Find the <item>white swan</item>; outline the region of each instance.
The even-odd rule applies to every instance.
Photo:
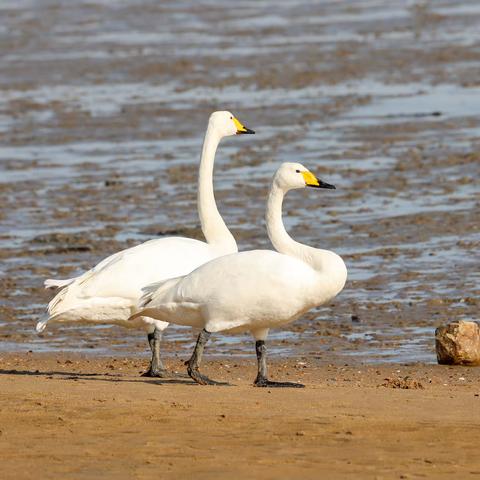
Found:
[[[90,270],[76,278],[64,280],[45,280],[46,288],[57,287],[62,288],[48,305],[48,315],[36,325],[36,330],[41,333],[49,322],[85,322],[117,324],[127,327],[142,327],[148,329],[148,338],[152,353],[152,360],[147,376],[165,376],[166,372],[160,358],[160,342],[163,330],[167,327],[168,323],[143,317],[134,322],[127,321],[142,294],[142,287],[152,282],[187,274],[200,265],[216,257],[238,251],[237,244],[218,211],[215,201],[213,189],[213,168],[216,148],[223,137],[239,134],[250,134],[255,133],[242,125],[229,111],[213,112],[210,117],[200,160],[197,203],[201,225],[206,242],[182,237],[173,237],[151,240],[139,245],[114,254],[102,261]]]
[[[331,251],[316,249],[296,242],[287,234],[282,221],[282,203],[285,193],[292,189],[307,187],[324,188],[336,188],[319,180],[299,163],[283,163],[274,176],[267,203],[266,220],[269,238],[277,251],[257,250],[236,253],[212,260],[185,276],[157,283],[144,288],[145,293],[139,303],[138,311],[132,318],[143,315],[159,319],[168,319],[173,323],[202,328],[194,352],[187,365],[189,375],[199,384],[210,384],[215,383],[200,373],[198,369],[205,344],[212,332],[233,332],[250,331],[256,340],[256,350],[258,362],[258,374],[254,384],[258,386],[303,386],[297,383],[267,381],[265,341],[269,328],[281,326],[294,320],[313,307],[321,305],[333,298],[343,289],[347,276],[347,270],[341,257]]]

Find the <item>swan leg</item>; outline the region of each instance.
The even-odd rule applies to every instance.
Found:
[[[255,381],[253,386],[260,387],[265,387],[302,388],[305,386],[303,384],[290,382],[277,382],[268,380],[267,375],[266,348],[264,340],[257,340],[255,345],[258,364],[258,373]]]
[[[193,353],[190,359],[186,362],[188,375],[196,382],[202,385],[228,385],[227,383],[217,382],[212,380],[199,372],[199,368],[202,358],[205,346],[207,342],[211,335],[211,333],[204,329],[200,333],[197,339],[196,345]]]
[[[163,332],[155,327],[154,332],[148,333],[148,340],[151,350],[152,354],[151,363],[148,371],[141,376],[152,377],[157,377],[162,378],[169,377],[173,376],[166,370],[160,357],[160,344],[162,337]]]

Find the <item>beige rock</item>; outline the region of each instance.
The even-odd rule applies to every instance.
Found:
[[[480,365],[480,327],[478,323],[469,321],[455,321],[443,326],[437,328],[435,332],[436,347],[437,359],[439,364],[457,365]]]

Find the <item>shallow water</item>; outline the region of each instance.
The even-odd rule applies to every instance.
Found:
[[[270,344],[274,353],[320,357],[328,361],[435,361],[433,337],[435,327],[450,320],[478,318],[480,220],[478,187],[480,131],[480,51],[479,10],[477,2],[352,2],[242,2],[234,7],[211,2],[68,2],[55,0],[41,5],[34,2],[2,2],[0,32],[0,220],[1,294],[0,303],[1,350],[78,350],[101,354],[146,354],[145,334],[114,327],[52,326],[40,337],[32,328],[52,294],[42,291],[43,278],[75,276],[112,252],[169,232],[199,234],[195,203],[196,169],[208,113],[217,109],[230,109],[258,135],[224,140],[218,150],[215,177],[217,202],[241,249],[270,247],[263,225],[264,202],[269,180],[280,161],[299,161],[337,187],[336,192],[292,192],[285,203],[285,222],[296,240],[336,251],[344,257],[350,274],[346,288],[332,304],[311,312],[284,331],[272,332]],[[245,355],[253,350],[249,336],[218,336],[210,349],[211,353]],[[165,350],[186,356],[195,336],[189,329],[171,327],[166,334]]]

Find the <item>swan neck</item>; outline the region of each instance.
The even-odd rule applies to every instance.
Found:
[[[217,208],[214,195],[213,184],[213,170],[216,151],[221,139],[220,135],[213,127],[209,125],[204,140],[200,162],[199,172],[198,191],[197,202],[202,231],[208,244],[220,247],[228,252],[237,252],[237,247],[236,243],[231,233],[228,229]]]
[[[282,189],[274,182],[271,187],[267,202],[266,221],[268,236],[274,247],[279,253],[297,257],[301,257],[299,250],[303,246],[292,239],[287,232],[283,223],[282,216],[282,210],[283,200],[286,192]]]
[[[287,232],[282,221],[282,203],[286,192],[279,187],[273,182],[267,202],[266,220],[268,235],[275,249],[280,253],[294,257],[310,266],[316,272],[321,275],[321,282],[312,284],[311,297],[312,305],[315,305],[320,293],[326,298],[330,295],[332,299],[339,292],[340,292],[345,284],[347,276],[347,270],[342,258],[333,252],[321,249],[317,249],[307,245],[302,244],[292,239]]]
[[[268,235],[275,249],[280,253],[294,257],[308,264],[314,269],[319,271],[323,269],[325,258],[335,254],[326,250],[319,249],[303,244],[292,239],[286,230],[282,218],[282,209],[283,201],[286,191],[277,185],[274,181],[271,187],[267,203],[266,218],[267,229]]]

